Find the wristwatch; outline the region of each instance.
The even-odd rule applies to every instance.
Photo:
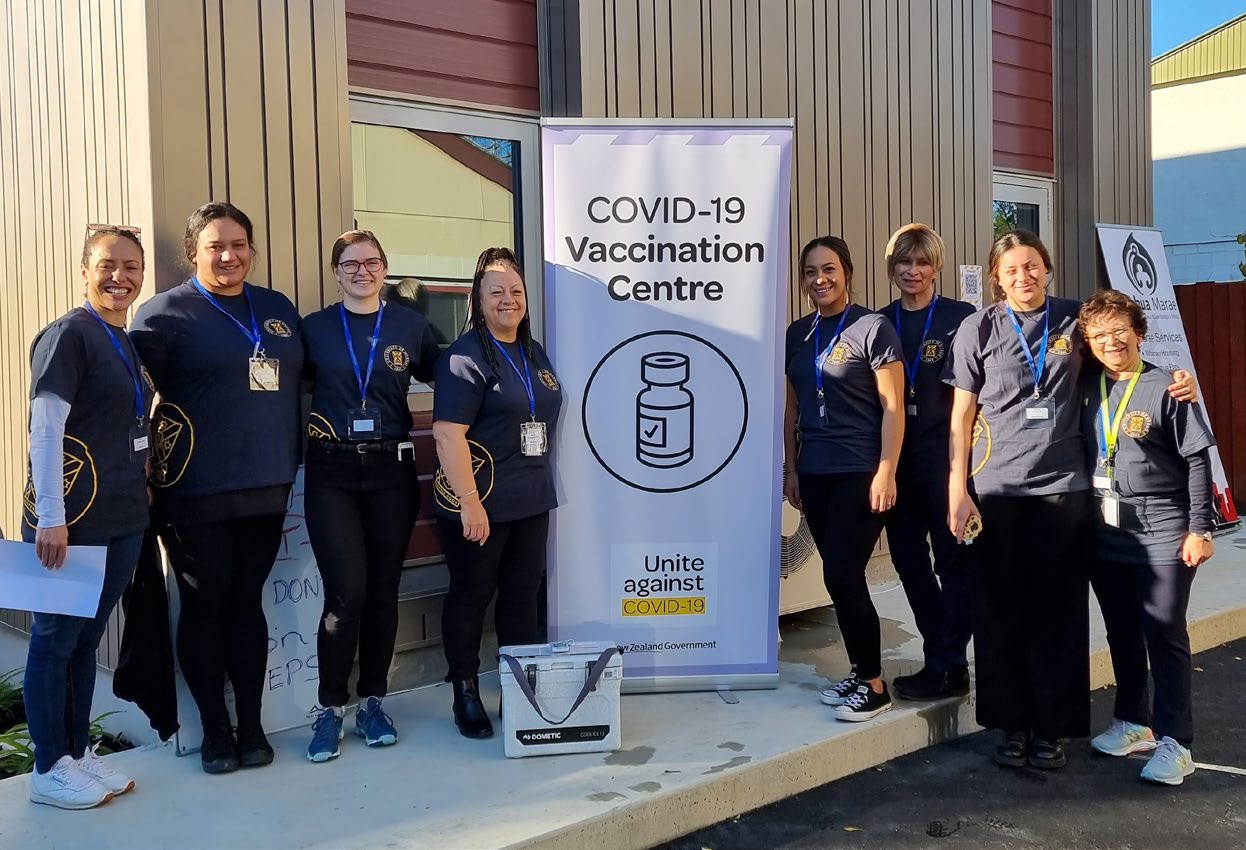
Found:
[[[1209,542],[1213,542],[1213,535],[1211,531],[1200,532],[1202,533],[1191,532],[1191,533],[1203,540]]]

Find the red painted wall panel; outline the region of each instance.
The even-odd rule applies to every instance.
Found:
[[[1050,0],[992,0],[992,70],[994,167],[1054,175],[1052,16]]]
[[[539,90],[536,0],[346,0],[348,80],[351,85],[458,101],[487,107],[496,106],[539,111]]]
[[[1240,512],[1246,505],[1246,382],[1240,380],[1241,363],[1246,363],[1246,337],[1239,330],[1246,325],[1246,281],[1229,283],[1201,283],[1174,287],[1208,413],[1231,488]]]

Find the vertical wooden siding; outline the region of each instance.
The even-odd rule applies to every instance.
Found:
[[[496,106],[536,112],[540,107],[537,43],[537,0],[346,0],[346,13],[349,71],[351,86],[488,106]]]
[[[286,293],[304,315],[334,298],[326,289],[328,254],[333,240],[353,223],[351,183],[344,0],[149,0],[149,49],[153,83],[151,105],[157,283],[161,290],[176,285],[188,275],[181,244],[186,215],[208,200],[229,200],[251,216],[259,252],[250,279]]]
[[[1051,0],[992,0],[992,83],[994,166],[998,168],[1053,175],[1055,170],[1053,122],[1053,32]]]
[[[578,78],[564,56],[547,58],[550,66],[565,65],[569,79],[551,81],[546,98],[555,104],[574,105],[577,88],[581,115],[609,117],[795,117],[792,253],[806,240],[823,233],[842,234],[854,252],[855,288],[860,302],[878,307],[895,297],[884,276],[883,249],[894,227],[918,219],[939,230],[949,247],[942,288],[955,292],[957,264],[983,262],[991,240],[991,212],[990,0],[841,0],[583,0],[579,3],[549,2],[543,11],[563,29],[580,32]],[[792,316],[807,310],[793,276],[789,301]]]
[[[141,227],[150,246],[151,215],[145,51],[143,8],[125,0],[62,0],[56,3],[4,2],[6,29],[0,37],[0,286],[4,303],[0,313],[0,491],[0,526],[8,539],[20,539],[21,498],[26,472],[30,340],[39,329],[83,300],[78,261],[87,223],[114,223]],[[0,621],[27,631],[29,614],[0,610]],[[106,636],[101,656],[109,655],[114,633]]]
[[[1246,384],[1240,378],[1242,365],[1246,360],[1246,338],[1241,331],[1246,325],[1246,280],[1230,283],[1200,283],[1174,287],[1207,409],[1232,491],[1239,506],[1246,510]]]

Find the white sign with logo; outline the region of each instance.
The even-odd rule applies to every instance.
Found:
[[[1100,224],[1097,228],[1101,250],[1112,288],[1129,295],[1141,305],[1147,318],[1148,332],[1141,348],[1143,358],[1156,366],[1169,371],[1184,369],[1197,376],[1168,267],[1161,231],[1149,228]],[[1228,493],[1227,476],[1217,449],[1211,450],[1213,481],[1220,494]],[[1200,398],[1206,397],[1200,386]]]
[[[609,640],[625,647],[628,690],[776,686],[782,406],[781,357],[788,276],[791,124],[785,121],[697,122],[689,124],[550,120],[542,128],[547,346],[567,396],[554,450],[561,505],[554,515],[550,570],[550,639]]]

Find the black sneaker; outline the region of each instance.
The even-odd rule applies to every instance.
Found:
[[[249,724],[245,726],[240,725],[237,731],[237,741],[238,765],[242,767],[256,767],[270,765],[274,759],[274,752],[265,735],[261,726]]]
[[[201,765],[204,772],[210,774],[218,774],[236,771],[239,767],[236,742],[232,728],[221,727],[217,729],[205,729],[201,750]]]
[[[848,696],[843,704],[834,708],[834,714],[837,719],[856,722],[869,720],[892,708],[892,701],[884,682],[882,693],[876,693],[866,681],[860,681],[856,688],[855,692]]]
[[[916,674],[896,677],[892,683],[896,695],[902,699],[916,701],[934,700],[954,696],[962,696],[969,693],[969,678],[967,669],[954,672],[943,672],[927,666]]]
[[[823,704],[834,706],[842,706],[849,696],[854,693],[859,683],[854,669],[849,675],[833,686],[820,692],[820,699]]]

